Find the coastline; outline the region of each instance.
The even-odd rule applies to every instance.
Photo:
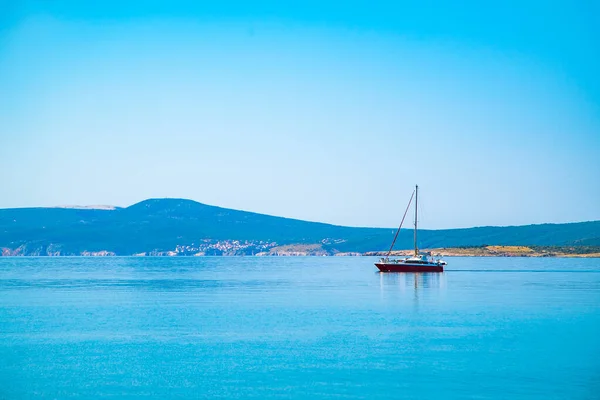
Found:
[[[600,249],[596,247],[582,246],[469,246],[465,247],[422,249],[422,251],[427,252],[444,257],[534,257],[573,258],[600,258]],[[397,251],[392,251],[390,255],[394,257],[412,255],[414,250],[401,250]],[[364,256],[385,256],[387,251],[365,252]]]
[[[117,254],[113,252],[104,250],[100,251],[83,251],[78,254],[64,253],[60,251],[48,252],[34,252],[12,251],[3,247],[0,252],[0,257],[307,257],[317,257],[321,256],[334,257],[359,257],[363,256],[382,257],[387,255],[388,251],[348,252],[341,252],[334,250],[326,249],[319,245],[287,245],[278,246],[267,251],[251,254],[235,252],[224,252],[219,254],[209,253],[183,253],[175,251],[158,251],[142,252],[131,254]],[[448,257],[533,257],[542,258],[546,257],[557,258],[600,258],[600,248],[596,246],[467,246],[463,247],[421,249],[422,252],[429,252],[435,256]],[[395,250],[389,254],[393,257],[403,257],[412,255],[415,251],[411,250]]]

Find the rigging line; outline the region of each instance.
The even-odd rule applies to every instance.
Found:
[[[394,245],[396,241],[404,221],[407,213],[409,209],[410,205],[415,194],[415,193],[414,189],[413,192],[411,196],[408,204],[400,224],[390,248],[386,256],[386,260],[389,256],[390,255]]]

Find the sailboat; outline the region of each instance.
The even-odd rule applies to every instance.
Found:
[[[438,257],[437,259],[431,256],[431,253],[420,252],[418,248],[417,241],[418,194],[418,185],[416,185],[411,197],[399,227],[386,257],[380,259],[375,265],[381,272],[443,272],[444,267],[447,263]],[[414,196],[415,202],[414,242],[414,255],[403,259],[391,259],[389,258],[407,213]]]

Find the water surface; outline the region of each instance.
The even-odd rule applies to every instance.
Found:
[[[64,398],[165,399],[191,398],[322,399],[599,399],[600,387],[600,259],[451,258],[444,274],[379,274],[373,265],[375,258],[323,257],[87,258],[69,258],[0,258],[0,399]]]

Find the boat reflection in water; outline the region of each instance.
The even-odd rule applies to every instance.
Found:
[[[381,300],[387,303],[394,304],[394,307],[403,307],[403,305],[412,304],[416,306],[424,299],[434,297],[443,296],[444,289],[446,286],[446,278],[444,274],[434,273],[412,273],[392,274],[378,273],[380,280],[380,292]]]
[[[398,291],[399,289],[403,292],[410,288],[417,289],[439,289],[445,287],[445,275],[433,272],[431,273],[427,272],[425,273],[414,273],[392,274],[378,274],[380,278],[380,288],[383,290]]]

